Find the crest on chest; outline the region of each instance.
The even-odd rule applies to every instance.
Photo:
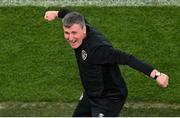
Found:
[[[81,51],[81,56],[83,60],[86,60],[88,55],[87,56],[87,52],[84,50]]]

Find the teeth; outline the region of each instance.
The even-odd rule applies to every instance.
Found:
[[[75,43],[77,40],[75,39],[73,39],[68,41],[71,43]]]
[[[74,43],[77,41],[74,39],[71,41]]]

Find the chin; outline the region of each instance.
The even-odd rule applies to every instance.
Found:
[[[76,46],[70,46],[74,49],[75,49],[79,47],[79,45],[74,45]]]

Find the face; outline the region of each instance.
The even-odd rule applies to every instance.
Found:
[[[68,28],[63,26],[65,40],[66,38],[68,42],[73,49],[75,49],[79,47],[82,43],[84,39],[86,36],[86,28],[84,25],[83,29],[79,24],[73,24],[72,26]]]

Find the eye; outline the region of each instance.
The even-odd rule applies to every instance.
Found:
[[[68,35],[69,33],[70,32],[66,32],[65,30],[64,34]]]
[[[77,32],[73,31],[72,34],[77,34]]]

